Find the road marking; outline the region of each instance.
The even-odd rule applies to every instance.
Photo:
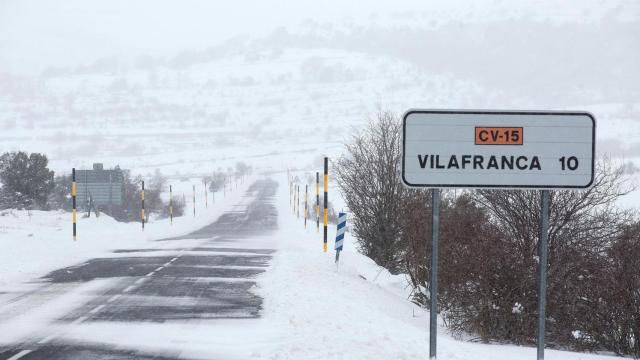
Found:
[[[154,271],[150,272],[151,273],[144,275],[147,277],[153,276],[155,273],[155,271]]]
[[[157,272],[162,270],[163,268],[164,270],[164,266],[161,266],[156,269],[154,270]]]
[[[122,291],[125,293],[126,293],[134,289],[136,287],[132,285],[130,286],[129,286]]]
[[[121,294],[118,294],[113,296],[106,302],[110,302],[109,303],[114,301],[120,297],[121,297]]]
[[[22,350],[22,351],[13,356],[6,360],[15,360],[19,359],[28,354],[32,352],[34,350]]]
[[[90,311],[91,314],[95,314],[96,313],[106,306],[107,305],[103,304],[101,305],[100,305],[96,307]]]
[[[53,339],[59,335],[57,334],[52,334],[37,342],[39,344],[45,344],[52,340]]]
[[[84,321],[88,318],[87,316],[83,316],[75,320],[70,324],[75,325],[76,325]]]
[[[143,276],[143,278],[141,278],[135,281],[135,284],[139,284],[145,281],[146,280]]]

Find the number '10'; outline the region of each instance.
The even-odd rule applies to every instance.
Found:
[[[568,157],[568,158],[563,156],[558,160],[561,164],[561,168],[562,170],[566,170],[567,168],[572,171],[577,169],[579,164],[578,159],[574,156]]]

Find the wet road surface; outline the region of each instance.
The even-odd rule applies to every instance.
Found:
[[[70,300],[75,303],[63,315],[35,325],[31,322],[24,326],[35,326],[28,340],[0,347],[0,359],[184,359],[179,350],[159,353],[137,349],[107,346],[98,339],[89,343],[71,339],[65,336],[65,329],[79,324],[98,323],[149,323],[161,326],[153,328],[162,331],[162,324],[197,323],[222,319],[248,319],[260,317],[263,299],[254,292],[257,276],[265,271],[274,252],[268,243],[258,241],[277,229],[277,212],[272,202],[275,195],[277,183],[267,178],[256,182],[250,186],[243,201],[210,225],[184,236],[159,240],[157,248],[115,250],[113,256],[92,259],[82,264],[53,271],[42,279],[42,286],[3,305],[0,309],[0,322],[18,319],[35,307],[41,308],[61,302],[71,293],[79,293]]]

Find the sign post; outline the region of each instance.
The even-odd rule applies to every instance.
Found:
[[[541,189],[541,217],[539,243],[539,263],[537,354],[539,360],[544,359],[548,238],[550,195],[549,190],[589,188],[594,179],[595,145],[595,117],[585,112],[516,111],[436,110],[409,110],[403,117],[402,180],[406,186],[432,188],[432,238],[430,292],[430,359],[436,359],[439,213],[440,188]]]
[[[432,189],[432,236],[431,259],[431,276],[429,290],[430,288],[430,340],[429,353],[430,359],[436,359],[437,337],[437,299],[438,277],[438,252],[439,230],[439,218],[440,196],[440,189]]]
[[[537,348],[537,360],[544,360],[545,329],[546,309],[547,272],[548,240],[549,214],[549,190],[541,190],[541,219],[539,241],[539,280],[538,303],[538,311]]]

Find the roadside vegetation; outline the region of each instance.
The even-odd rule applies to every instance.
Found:
[[[72,180],[70,174],[58,175],[48,168],[48,159],[45,154],[35,153],[20,152],[7,152],[0,156],[0,210],[14,209],[19,210],[58,210],[71,211],[72,207],[71,188]],[[138,175],[133,177],[129,170],[121,170],[123,175],[123,196],[121,205],[105,206],[96,206],[97,213],[105,213],[122,222],[140,221],[140,202],[141,183],[145,178],[145,213],[148,222],[150,216],[155,216],[159,218],[166,218],[170,216],[168,199],[163,199],[161,194],[169,192],[168,178],[158,170],[145,177]],[[226,172],[221,170],[215,171],[209,176],[205,176],[202,180],[207,183],[208,191],[214,192],[219,191],[226,186],[231,186],[231,179],[243,179],[252,172],[251,167],[243,162],[238,162],[234,168],[229,168]],[[173,217],[184,215],[185,204],[185,198],[174,193],[172,201]],[[77,204],[79,213],[84,214],[85,208],[84,204]]]
[[[601,158],[597,162],[595,183],[591,188],[581,191],[551,191],[546,335],[549,347],[587,351],[611,351],[621,355],[640,357],[640,222],[636,212],[617,207],[617,201],[634,189],[626,181],[623,169],[615,166],[609,158]],[[441,208],[439,272],[439,312],[446,325],[453,333],[484,342],[505,342],[517,344],[535,344],[537,316],[537,281],[540,196],[538,191],[460,190],[444,192]],[[431,221],[431,196],[428,190],[406,188],[401,181],[401,121],[394,113],[381,111],[345,145],[345,154],[335,162],[338,183],[353,218],[352,230],[361,252],[393,273],[405,273],[413,289],[412,301],[425,307],[429,306],[429,293]]]

